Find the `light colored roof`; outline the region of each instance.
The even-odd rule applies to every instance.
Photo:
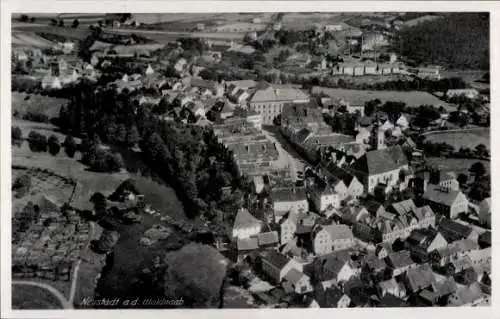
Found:
[[[348,226],[344,225],[338,225],[334,224],[336,225],[332,225],[322,226],[322,227],[330,236],[332,241],[334,240],[341,239],[345,239],[354,238],[353,234],[351,230]]]
[[[238,238],[237,243],[237,247],[238,251],[254,250],[259,248],[257,238],[247,238],[241,239],[243,238]]]
[[[279,239],[277,231],[273,231],[271,232],[267,232],[258,234],[256,237],[257,237],[258,245],[261,246],[266,245],[275,244],[279,242]]]
[[[480,298],[483,294],[480,287],[478,283],[474,283],[474,284],[468,287],[466,287],[457,291],[456,290],[455,296],[457,296],[458,300],[452,302],[457,305],[462,305],[470,303]]]
[[[284,279],[288,281],[293,284],[297,284],[304,276],[306,276],[305,274],[294,268],[291,268],[284,277]]]
[[[298,89],[291,87],[282,87],[276,88],[270,85],[265,88],[257,90],[251,98],[250,101],[253,102],[274,102],[283,101],[304,100],[309,99],[309,96],[304,92]]]
[[[381,281],[378,285],[380,288],[386,291],[389,290],[397,289],[399,285],[396,281],[395,278],[391,278],[391,279],[385,281]]]
[[[375,150],[368,152],[355,162],[354,167],[355,170],[373,175],[382,173],[394,170],[408,164],[407,159],[401,147],[399,146],[395,146],[384,149],[379,150]]]
[[[391,206],[394,210],[396,212],[400,215],[405,215],[410,212],[414,211],[416,208],[416,206],[412,199],[409,199],[393,203]]]
[[[435,277],[432,270],[428,264],[424,264],[416,268],[409,269],[406,274],[409,283],[412,289],[416,290],[430,286],[435,283]]]
[[[250,214],[250,213],[247,209],[243,208],[238,211],[234,223],[233,228],[243,228],[257,226],[261,225],[261,221],[260,221],[256,218]]]
[[[443,204],[449,206],[451,206],[456,199],[460,192],[460,191],[450,189],[444,190],[441,187],[437,186],[438,187],[429,186],[423,196],[423,198],[430,201],[437,203]]]
[[[307,200],[306,192],[305,188],[299,187],[296,187],[292,188],[276,188],[270,191],[270,198],[271,196],[273,202],[288,201],[300,201]]]

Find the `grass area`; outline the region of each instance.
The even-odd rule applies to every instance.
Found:
[[[37,33],[52,34],[63,37],[66,39],[73,41],[81,40],[85,38],[90,35],[90,31],[88,27],[81,25],[77,28],[71,28],[69,25],[64,27],[56,27],[45,24],[36,23],[34,24],[18,24],[14,25],[12,30],[12,34],[18,36],[18,34],[32,33],[36,32]],[[42,37],[36,36],[39,38],[43,39]]]
[[[54,47],[55,43],[37,35],[33,32],[13,32],[11,37],[13,46],[28,46],[34,48],[44,49]]]
[[[352,105],[363,105],[368,101],[378,99],[383,103],[388,101],[397,102],[404,102],[409,107],[417,107],[426,104],[436,106],[434,107],[442,106],[449,111],[456,110],[456,107],[448,104],[430,93],[422,91],[381,91],[359,90],[342,89],[338,88],[313,87],[312,91],[314,95],[322,92],[327,95],[345,99],[349,103]]]
[[[483,163],[486,170],[489,173],[491,169],[491,162],[483,160],[472,159],[452,158],[440,158],[430,157],[426,158],[426,162],[430,165],[434,166],[444,172],[454,171],[457,174],[463,173],[468,175],[468,171],[472,164],[479,162]]]
[[[38,94],[31,94],[16,92],[12,92],[12,113],[17,112],[18,117],[22,118],[22,116],[28,112],[34,113],[45,114],[49,119],[58,118],[61,107],[69,102],[69,100],[60,98],[56,98],[42,95]]]
[[[482,144],[487,145],[485,146],[490,147],[490,128],[475,128],[473,129],[462,130],[456,131],[446,131],[434,132],[429,134],[425,134],[426,141],[437,142],[444,142],[454,146],[457,151],[460,148],[469,148],[474,149],[477,145]]]
[[[62,307],[58,299],[50,292],[45,289],[37,287],[32,286],[18,285],[12,285],[12,309],[19,310],[62,309]]]
[[[17,119],[13,118],[11,125],[20,127],[22,134],[23,138],[27,138],[29,134],[32,130],[44,135],[48,138],[52,135],[57,136],[61,144],[65,140],[66,135],[60,132],[58,128],[55,125],[47,123],[40,123],[36,122]],[[23,143],[20,150],[17,151],[24,153],[29,150],[28,143]],[[81,140],[80,139],[75,137],[75,142],[80,144]],[[61,154],[57,156],[63,156],[64,152],[65,151],[61,150]]]

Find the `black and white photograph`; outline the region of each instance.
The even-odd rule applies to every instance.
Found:
[[[9,285],[12,310],[239,309],[314,308],[485,307],[492,306],[492,194],[490,126],[490,11],[387,11],[249,12],[155,12],[154,7],[143,7],[144,13],[113,13],[29,12],[29,8],[10,14],[10,100],[1,99],[10,113],[10,204],[10,243],[3,255],[10,255]]]

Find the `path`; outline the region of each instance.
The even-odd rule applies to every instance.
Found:
[[[77,260],[76,265],[73,269],[72,275],[71,278],[72,278],[71,287],[69,295],[69,302],[72,306],[74,303],[74,299],[77,285],[78,279],[78,272],[80,267],[81,261],[82,260]]]
[[[40,288],[45,289],[52,293],[59,301],[60,302],[63,309],[73,309],[73,307],[72,303],[67,300],[63,295],[61,295],[63,294],[53,287],[47,284],[39,282],[33,281],[24,281],[14,280],[13,282],[12,280],[12,285],[22,285],[35,286]]]
[[[304,171],[304,169],[308,164],[306,160],[292,147],[288,141],[282,136],[277,127],[267,127],[262,130],[264,135],[269,139],[276,145],[280,158],[284,158],[288,164],[292,180],[296,181],[298,176],[297,176],[299,171]]]

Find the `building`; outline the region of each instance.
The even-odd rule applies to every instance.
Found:
[[[486,294],[482,292],[480,285],[476,283],[470,286],[459,289],[454,293],[449,296],[448,301],[448,305],[458,307],[456,306],[464,307],[464,306],[468,307],[482,305],[489,303],[489,298]]]
[[[298,222],[300,217],[301,217],[302,213],[298,212],[287,212],[279,222],[280,228],[280,242],[281,244],[285,244],[292,240],[295,236],[295,234],[297,227]]]
[[[416,263],[412,259],[409,251],[403,250],[398,252],[390,252],[385,259],[388,266],[392,271],[392,277],[395,277],[403,273],[412,268],[416,267]]]
[[[336,209],[340,208],[340,198],[339,194],[335,192],[333,188],[327,185],[321,187],[316,185],[310,189],[310,193],[311,199],[315,207],[318,212],[323,212],[328,209]]]
[[[262,258],[262,270],[266,275],[269,279],[275,283],[281,283],[282,281],[291,269],[295,269],[301,272],[303,267],[297,262],[293,259],[288,258],[284,255],[273,250],[272,250],[265,254]]]
[[[285,103],[307,103],[310,101],[310,97],[306,93],[299,89],[289,86],[272,85],[265,82],[261,82],[255,87],[257,89],[249,99],[250,108],[254,111],[262,115],[263,119],[263,124],[272,124],[274,120],[282,111]]]
[[[275,221],[279,221],[283,215],[284,215],[288,212],[298,213],[296,212],[307,212],[309,209],[309,204],[308,202],[305,188],[294,187],[290,188],[288,187],[283,187],[281,188],[275,188],[270,191],[270,199],[271,203],[274,213],[275,217]]]
[[[478,97],[479,96],[479,92],[475,89],[451,89],[446,92],[445,96],[448,100],[449,99],[456,97],[465,97],[469,99],[474,99]]]
[[[420,291],[430,287],[435,284],[435,277],[433,272],[428,264],[424,264],[417,267],[410,269],[408,269],[404,275],[403,280],[405,284],[406,288],[409,293],[414,294]]]
[[[364,186],[355,175],[350,173],[346,170],[335,165],[329,165],[327,169],[335,176],[341,179],[347,188],[347,196],[351,198],[357,198],[361,197],[364,191]]]
[[[351,230],[348,226],[344,225],[329,225],[319,226],[312,234],[314,239],[313,244],[313,250],[316,255],[323,255],[328,254],[334,251],[344,250],[349,248],[354,245],[354,238],[353,234]]]
[[[409,236],[406,241],[412,255],[422,261],[427,261],[429,257],[431,252],[442,249],[448,246],[448,243],[443,236],[439,232],[432,228],[422,228],[413,230]]]
[[[491,228],[491,198],[486,198],[480,203],[479,207],[479,211],[478,213],[480,222],[485,225],[489,228]]]
[[[416,69],[416,73],[417,77],[424,79],[439,80],[441,79],[440,70],[438,67],[425,67],[421,68]]]
[[[251,237],[260,233],[262,228],[262,222],[257,219],[253,216],[250,213],[247,209],[241,208],[238,212],[235,219],[233,226],[232,233],[232,237],[235,238],[242,239]]]
[[[318,302],[321,308],[346,308],[350,306],[351,300],[348,295],[337,287],[329,287],[324,290],[322,289],[317,289],[316,295],[317,295]]]
[[[376,186],[382,183],[390,187],[395,187],[400,184],[402,189],[406,188],[408,175],[405,180],[401,180],[400,172],[406,172],[408,169],[408,161],[400,145],[388,148],[370,151],[359,158],[350,169],[353,174],[357,176],[359,180],[363,183],[365,192],[373,194]]]
[[[351,264],[349,255],[344,252],[335,252],[315,258],[313,262],[304,266],[304,272],[309,275],[314,282],[319,282],[324,289],[337,285],[340,283],[344,283],[348,281],[359,273],[355,267]]]
[[[406,290],[405,286],[401,283],[396,281],[395,278],[391,278],[391,279],[384,281],[379,282],[377,285],[377,291],[380,298],[382,298],[388,294],[389,294],[402,299],[406,296]]]
[[[288,271],[288,273],[284,276],[282,286],[284,287],[285,291],[289,293],[293,292],[297,294],[304,294],[313,291],[313,288],[309,277],[300,271],[294,268],[293,268]]]
[[[440,186],[433,186],[429,185],[427,189],[423,195],[423,200],[438,214],[453,219],[457,218],[459,214],[467,212],[468,208],[468,201],[466,196],[460,191],[455,190]]]

